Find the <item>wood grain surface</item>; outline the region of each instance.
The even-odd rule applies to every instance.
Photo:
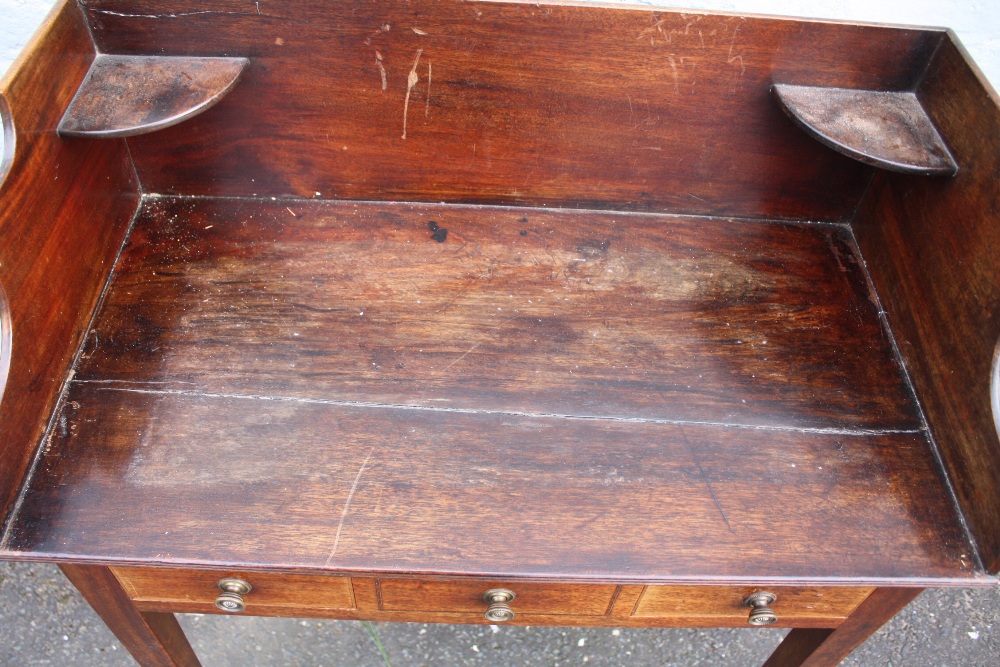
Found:
[[[750,610],[743,602],[748,595],[764,590],[759,587],[722,587],[646,586],[632,613],[633,617],[681,617],[696,614],[704,616],[739,617],[745,624]],[[829,622],[831,627],[836,626],[870,595],[874,589],[862,587],[834,587],[812,588],[788,587],[769,587],[765,590],[776,595],[776,601],[771,605],[780,622],[794,617],[797,621],[807,618],[822,619]]]
[[[472,207],[153,198],[142,212],[84,354],[76,380],[109,386],[363,402],[456,409],[847,430],[914,430],[920,425],[846,230],[834,226],[777,224],[606,213]]]
[[[94,49],[78,6],[71,2],[60,4],[0,84],[7,124],[14,133],[3,149],[11,154],[8,172],[0,187],[0,281],[9,298],[11,339],[8,382],[0,406],[0,529],[4,525],[33,459],[75,355],[120,248],[137,205],[137,185],[124,141],[111,141],[98,146],[59,139],[55,127],[94,57]]]
[[[748,628],[748,609],[737,605],[721,610],[720,594],[741,600],[746,592],[760,588],[696,586],[668,587],[675,592],[674,601],[682,607],[660,615],[632,616],[636,598],[623,591],[631,588],[640,593],[649,586],[609,586],[598,584],[551,584],[517,581],[451,579],[446,581],[435,580],[351,578],[358,604],[356,608],[340,608],[325,606],[301,606],[298,602],[299,581],[330,580],[329,576],[267,575],[281,590],[288,602],[272,604],[248,598],[244,616],[299,617],[395,622],[493,624],[483,617],[487,606],[480,598],[487,588],[499,583],[520,592],[514,602],[516,617],[503,625],[611,627],[713,627]],[[873,590],[867,587],[826,587],[806,590],[785,586],[769,587],[785,600],[804,603],[782,605],[777,622],[769,627],[836,628],[845,621],[840,609],[853,608]],[[144,612],[158,612],[223,614],[206,594],[184,599],[168,599],[164,596],[151,595],[133,600],[134,607]],[[406,599],[406,610],[380,607],[378,602],[382,584],[404,584],[400,592],[434,597]],[[826,609],[838,608],[837,614],[817,613],[811,602],[828,593],[835,602]],[[152,584],[165,568],[112,568],[116,572],[127,569],[134,573],[143,570],[142,578]],[[608,591],[614,591],[612,603],[621,613],[610,613],[599,604]],[[263,573],[251,572],[245,576],[252,581]],[[308,597],[314,587],[307,583],[304,592]],[[522,593],[528,595],[526,607],[524,601]]]
[[[1000,111],[996,94],[969,64],[953,37],[941,47],[918,93],[962,167],[955,179],[926,179],[889,176],[877,180],[858,215],[856,226],[858,238],[927,414],[930,425],[988,570],[1000,572],[1000,442],[991,408],[990,387],[995,347],[1000,334],[1000,230],[997,220],[1000,191]]]
[[[106,139],[147,133],[177,124],[212,107],[232,89],[248,62],[245,58],[205,58],[150,56],[121,56],[99,54],[58,126],[60,136],[86,137]]]
[[[508,588],[517,595],[510,604],[516,613],[555,615],[604,616],[612,601],[616,587],[612,585],[580,585],[529,583],[515,583],[504,581],[423,581],[417,580],[384,578],[379,580],[381,609],[386,611],[463,612],[483,615],[490,605],[482,599],[486,591],[496,588]]]
[[[263,568],[582,581],[814,583],[932,580],[939,584],[977,581],[969,550],[924,437],[919,432],[854,435],[748,428],[344,405],[304,399],[224,397],[76,383],[59,428],[46,451],[14,526],[10,548],[36,557],[106,559],[194,566]]]
[[[250,57],[251,62],[239,86],[215,108],[178,128],[130,140],[145,191],[182,194],[550,204],[838,221],[851,217],[869,179],[869,169],[823,148],[801,134],[773,103],[768,92],[772,82],[894,90],[914,85],[943,32],[642,9],[540,6],[454,1],[410,3],[403,0],[343,3],[219,1],[207,10],[201,1],[83,1],[100,51],[107,53]]]
[[[315,608],[352,609],[356,607],[351,579],[346,577],[312,576],[250,572],[235,570],[226,572],[157,568],[114,567],[110,569],[134,602],[195,602],[214,606],[214,601],[222,591],[216,584],[224,577],[234,577],[249,582],[253,589],[244,595],[250,614],[257,607],[285,607],[301,610]]]

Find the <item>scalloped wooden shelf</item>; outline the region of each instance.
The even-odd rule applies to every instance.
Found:
[[[148,133],[174,125],[203,112],[215,105],[232,89],[249,62],[248,58],[98,55],[59,124],[58,133],[63,136],[101,138],[125,137]]]
[[[775,84],[772,90],[785,112],[809,134],[828,147],[871,166],[902,173],[933,175],[954,175],[959,167],[914,92],[892,92]]]

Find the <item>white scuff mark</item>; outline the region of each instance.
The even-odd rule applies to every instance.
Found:
[[[329,566],[336,554],[339,544],[343,527],[359,482],[364,471],[376,447],[372,447],[369,451],[358,471],[354,479],[344,505],[336,533],[333,547],[325,565]]]
[[[431,95],[432,73],[432,68],[431,63],[432,62],[428,61],[427,66],[428,66],[427,73],[427,87],[426,96],[425,113],[425,117],[429,117],[430,101]]]
[[[417,73],[417,69],[422,52],[422,49],[417,49],[415,60],[407,79],[407,90],[404,104],[403,123],[403,128],[402,139],[407,139],[407,120],[409,99],[412,91],[419,81],[419,77]]]
[[[365,44],[370,46],[372,43],[371,39],[383,33],[389,32],[391,29],[391,23],[386,23],[380,26],[367,37],[364,41]]]
[[[743,76],[745,73],[745,65],[742,56],[738,54],[734,56],[733,52],[736,39],[738,33],[743,24],[743,20],[742,22],[735,27],[732,38],[727,59],[727,64],[733,64],[738,60],[741,67],[740,75]]]
[[[415,27],[411,27],[411,30],[416,34],[421,36],[425,36],[429,34],[425,31]]]
[[[266,14],[260,13],[258,4],[257,13],[234,11],[212,10],[157,14],[130,13],[85,7],[86,11],[93,13],[128,18],[153,19],[172,19],[203,15],[259,16],[265,18],[295,21],[305,23],[309,22],[289,16]]]
[[[387,87],[387,75],[386,70],[383,64],[383,57],[381,53],[377,50],[375,51],[376,61],[376,65],[380,75],[382,91],[386,91]]]
[[[674,59],[674,54],[670,53],[672,54],[668,54],[668,60],[671,70],[674,82],[675,93],[679,93],[679,77],[677,68],[676,63]]]

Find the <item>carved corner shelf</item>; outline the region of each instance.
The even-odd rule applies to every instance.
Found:
[[[148,133],[175,125],[207,110],[216,104],[233,88],[249,61],[245,58],[157,56],[123,56],[100,54],[96,58],[59,125],[58,132],[61,136],[100,138],[128,137]]]
[[[0,281],[9,296],[9,375],[0,410],[0,559],[57,562],[142,665],[198,663],[172,614],[190,612],[400,621],[649,627],[793,627],[767,665],[831,667],[928,586],[994,586],[1000,565],[1000,441],[995,423],[1000,229],[993,218],[1000,185],[1000,104],[952,35],[939,30],[521,2],[284,2],[280,12],[206,12],[195,0],[61,3],[0,88],[8,173],[0,185]],[[773,94],[808,131],[849,158],[807,137],[777,108]],[[808,89],[771,82],[814,82]]]
[[[909,91],[894,92],[829,88],[775,83],[773,90],[786,113],[809,134],[825,145],[843,154],[875,167],[902,173],[954,176],[958,167],[943,140],[923,108],[915,92]]]

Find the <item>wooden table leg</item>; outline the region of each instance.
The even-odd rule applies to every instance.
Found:
[[[165,613],[139,612],[117,579],[107,567],[87,565],[60,565],[62,571],[81,593],[133,657],[143,667],[200,667],[200,663],[173,614]]]
[[[923,590],[914,588],[878,588],[836,629],[793,629],[765,663],[763,667],[835,667],[855,649],[917,596]]]

